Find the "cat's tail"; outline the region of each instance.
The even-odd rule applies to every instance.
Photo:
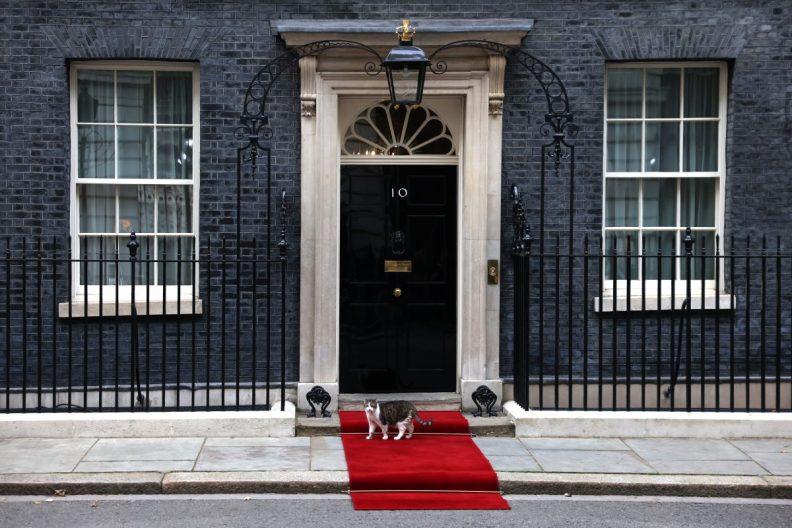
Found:
[[[422,420],[418,415],[416,411],[412,411],[413,418],[419,423],[423,426],[431,426],[432,424],[432,420],[430,419],[427,421]]]

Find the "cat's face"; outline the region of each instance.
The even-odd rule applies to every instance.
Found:
[[[364,401],[364,409],[366,413],[373,413],[376,411],[377,405],[377,400],[373,399],[375,400],[368,400]]]

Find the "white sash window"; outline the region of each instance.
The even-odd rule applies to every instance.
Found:
[[[659,250],[664,255],[684,255],[683,239],[686,226],[691,226],[695,238],[694,255],[714,255],[716,234],[722,233],[726,115],[726,66],[722,62],[676,63],[610,64],[606,70],[603,219],[605,252],[623,255],[629,250],[636,257],[632,259],[623,258],[605,260],[605,288],[613,290],[613,282],[647,279],[650,290],[659,286],[668,294],[670,286],[657,285],[657,281],[687,281],[687,270],[682,259],[657,259]],[[714,263],[709,258],[702,271],[701,258],[693,258],[690,275],[693,280],[707,280],[706,286],[714,288]],[[639,258],[645,251],[646,259]]]
[[[72,64],[71,71],[72,226],[74,258],[98,259],[101,250],[105,259],[113,260],[117,251],[120,264],[91,262],[74,268],[74,296],[96,295],[100,286],[104,287],[105,298],[113,297],[117,283],[128,296],[132,282],[127,245],[130,232],[135,232],[140,243],[139,258],[175,260],[179,254],[184,261],[192,259],[197,232],[199,114],[197,65],[130,62],[87,62]],[[190,294],[194,266],[187,262],[180,266],[175,262],[159,262],[146,265],[140,262],[136,267],[135,285],[152,286],[150,294],[161,297],[181,283],[183,294]]]

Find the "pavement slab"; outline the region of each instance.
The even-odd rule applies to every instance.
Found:
[[[654,473],[656,471],[647,465],[630,452],[614,451],[555,450],[534,450],[530,452],[545,472],[593,473]]]
[[[605,438],[519,438],[520,442],[529,449],[554,450],[583,450],[606,451],[618,451],[622,450],[627,451],[631,449],[624,442],[619,439]]]
[[[334,450],[343,450],[343,443],[341,437],[338,437],[311,437],[311,445],[312,449],[325,450],[333,449]]]
[[[0,439],[0,473],[52,473],[69,472],[73,470],[97,440],[92,438],[66,439],[48,439],[35,438],[31,439]]]
[[[538,464],[527,452],[521,456],[513,456],[489,455],[487,458],[495,471],[524,472],[541,472],[542,468]]]
[[[194,465],[194,461],[190,460],[178,460],[174,461],[166,460],[153,460],[151,461],[85,461],[78,464],[74,471],[75,472],[106,473],[131,472],[150,472],[191,471]]]
[[[792,453],[779,453],[753,452],[749,454],[758,464],[774,475],[787,476],[792,475]]]
[[[792,453],[792,439],[746,439],[744,440],[730,440],[731,443],[741,450],[747,453],[760,452],[787,453]]]
[[[191,438],[121,438],[99,439],[86,455],[83,461],[139,461],[166,460],[170,461],[177,460],[195,460],[204,442],[204,438]]]
[[[343,471],[347,471],[348,468],[343,450],[312,450],[310,460],[310,469],[316,471],[316,470],[323,471],[331,470],[335,471],[339,470]]]
[[[311,445],[310,438],[306,437],[230,437],[226,438],[218,437],[206,439],[204,446],[209,447],[225,446],[230,447],[246,447],[250,446],[273,447],[307,447]]]
[[[708,475],[768,475],[767,471],[754,461],[732,460],[652,460],[645,462],[655,469],[658,473],[669,474]]]
[[[306,447],[298,447],[226,446],[216,446],[212,447],[204,447],[198,458],[194,470],[199,471],[264,471],[309,470],[310,464],[310,449]]]
[[[747,455],[725,440],[709,439],[649,438],[647,439],[624,439],[625,443],[639,456],[648,462],[657,461],[722,461],[751,460]]]
[[[487,457],[494,456],[504,456],[508,455],[525,456],[529,456],[528,451],[520,441],[514,438],[479,437],[475,437],[474,442]]]

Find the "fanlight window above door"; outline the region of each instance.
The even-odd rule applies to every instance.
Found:
[[[346,131],[342,148],[342,156],[362,156],[385,155],[391,156],[418,155],[434,155],[453,156],[457,154],[450,130],[435,112],[423,106],[406,107],[402,105],[394,105],[384,101],[366,109],[358,115],[353,123]]]

